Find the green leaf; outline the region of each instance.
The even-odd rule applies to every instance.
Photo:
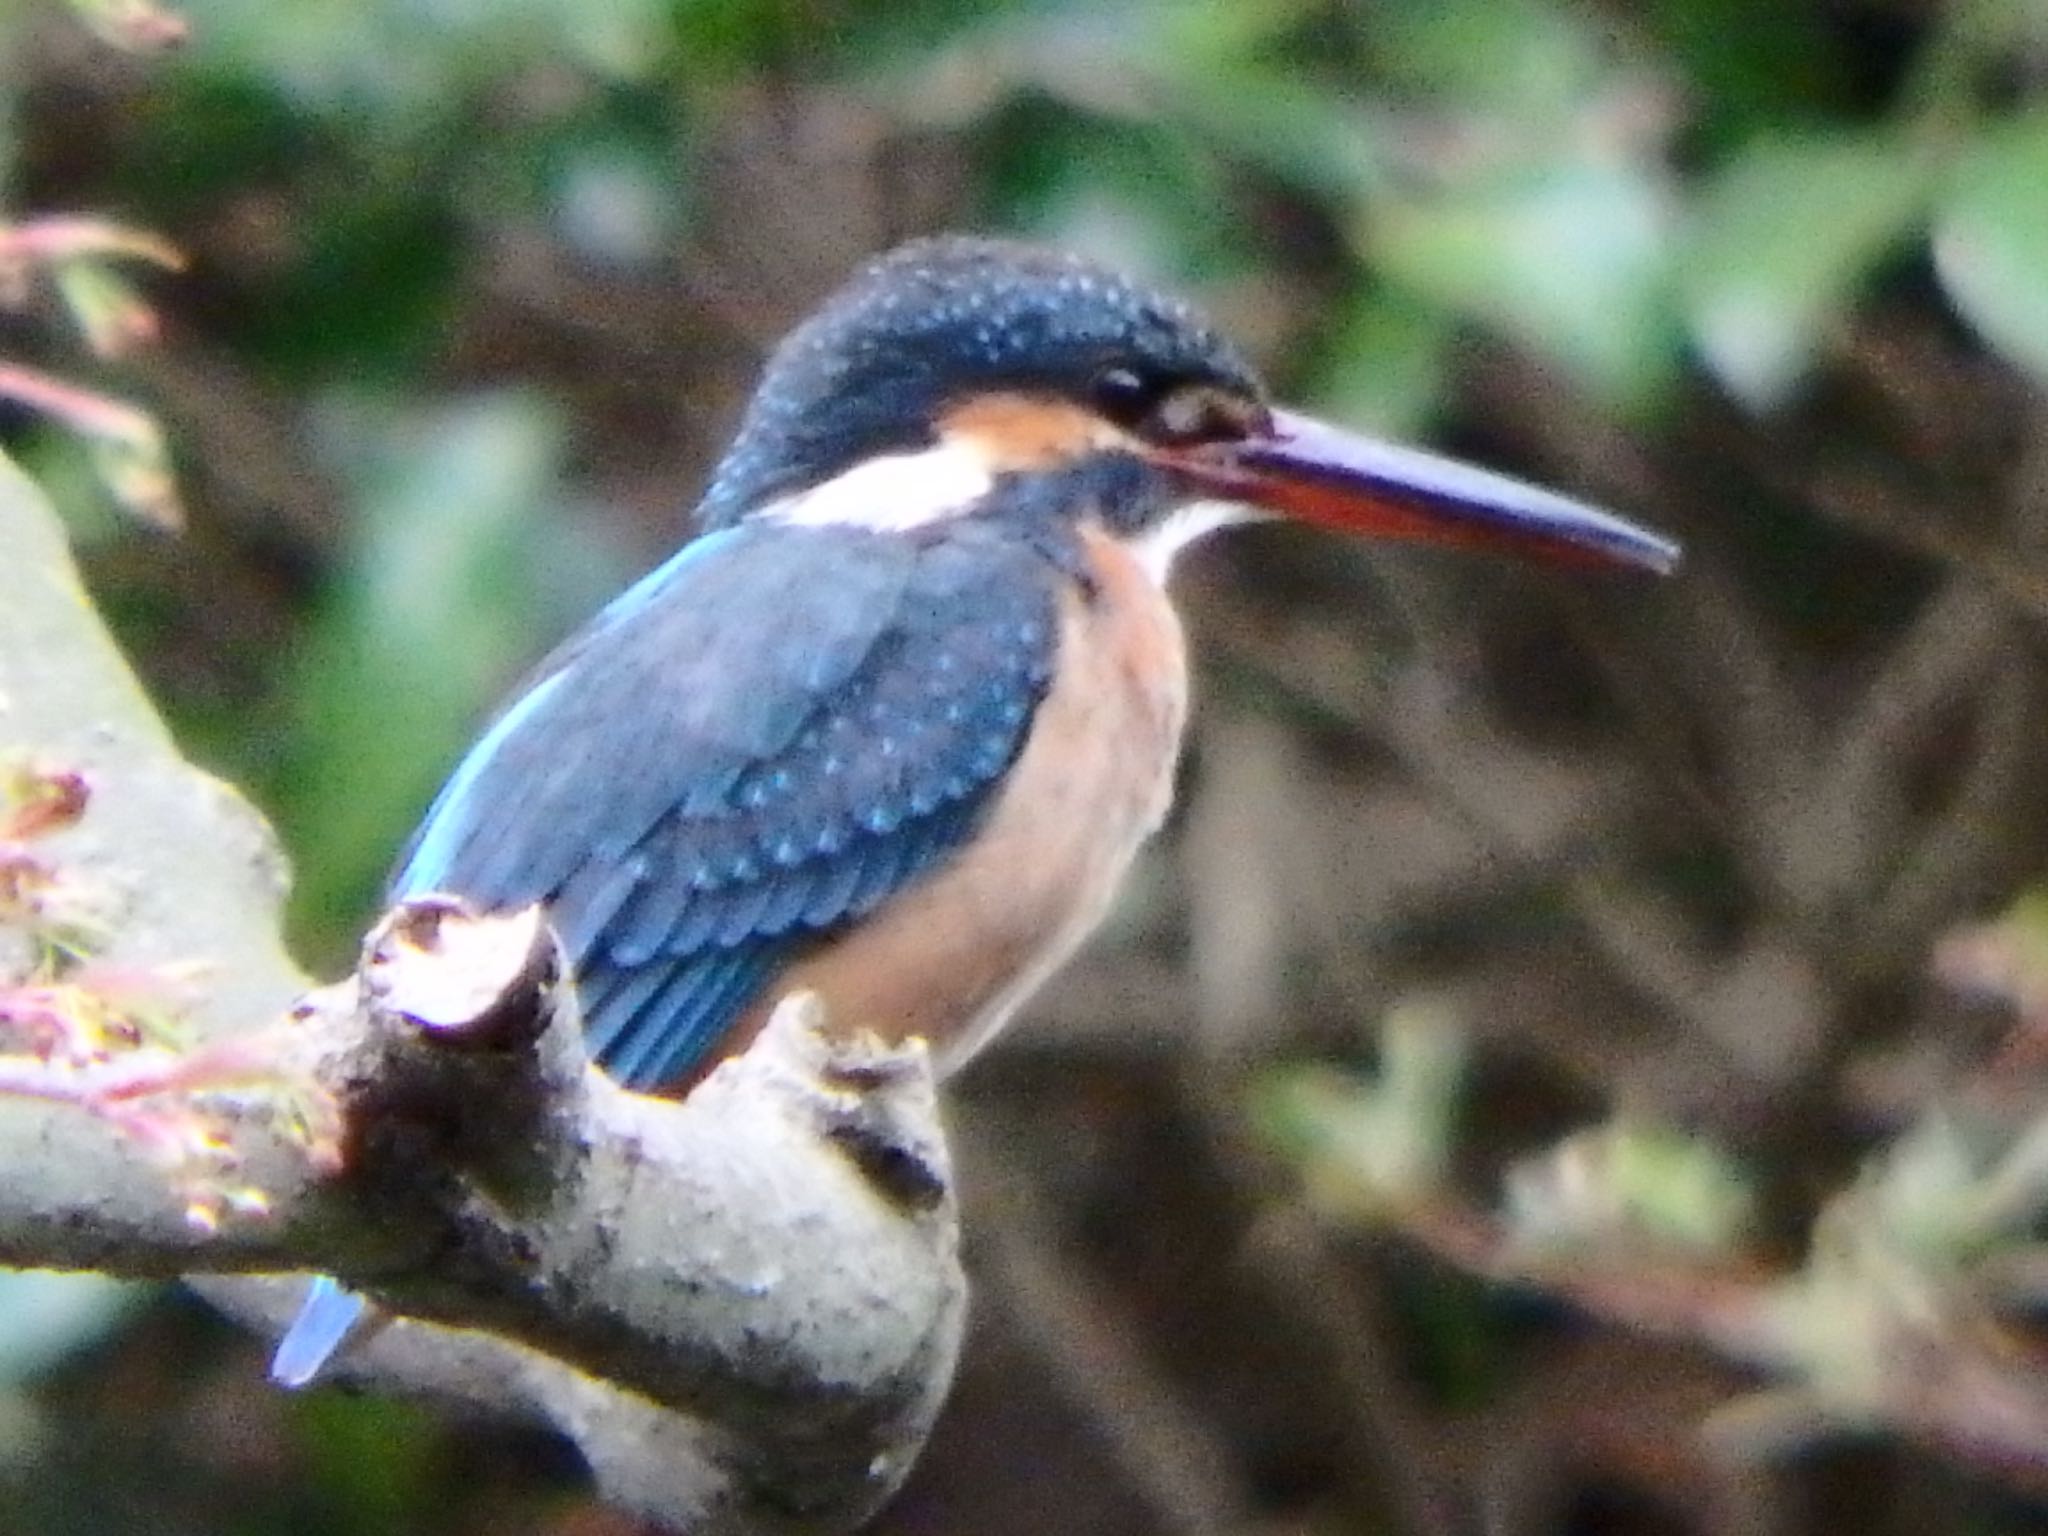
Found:
[[[470,736],[484,707],[509,684],[553,626],[564,592],[587,586],[565,549],[546,547],[547,514],[556,501],[564,432],[557,413],[534,397],[500,393],[451,404],[395,430],[389,423],[355,421],[352,436],[362,511],[360,543],[283,680],[292,713],[266,796],[300,871],[292,912],[301,938],[314,944],[349,931],[443,772]]]
[[[448,1476],[443,1462],[448,1450],[448,1430],[425,1406],[387,1399],[316,1390],[291,1395],[287,1412],[299,1443],[305,1476],[347,1521],[346,1530],[363,1533],[415,1528],[431,1516],[438,1481]]]
[[[1468,1066],[1468,1043],[1454,1020],[1434,1006],[1412,1002],[1394,1009],[1381,1024],[1379,1070],[1370,1077],[1318,1068],[1283,1071],[1263,1084],[1252,1109],[1262,1133],[1302,1168],[1312,1200],[1324,1210],[1363,1219],[1390,1205],[1403,1205],[1425,1196],[1441,1182],[1449,1167]]]
[[[997,225],[1022,230],[1049,243],[1078,249],[1133,272],[1178,285],[1241,271],[1240,228],[1212,215],[1228,196],[1219,168],[1187,142],[1125,121],[1083,114],[1042,97],[1018,102],[989,120],[985,164]]]
[[[1935,225],[1934,262],[1941,281],[1959,311],[1990,345],[2048,386],[2048,112],[2035,112],[1986,134],[1960,161]]]
[[[1357,301],[1346,311],[1306,379],[1307,397],[1337,420],[1397,437],[1420,436],[1442,401],[1446,380],[1445,362],[1453,332],[1443,313],[1392,294],[1378,293]]]
[[[1716,161],[1767,132],[1783,132],[1853,108],[1853,42],[1845,28],[1831,24],[1820,8],[1785,4],[1783,0],[1645,0],[1643,25],[1659,39],[1663,53],[1684,80],[1688,139],[1715,153]]]
[[[1743,1235],[1753,1215],[1753,1196],[1741,1169],[1713,1144],[1677,1128],[1618,1119],[1571,1136],[1541,1154],[1518,1161],[1507,1175],[1505,1213],[1517,1243],[1530,1247],[1572,1250],[1616,1245],[1707,1254],[1728,1252]]]
[[[448,0],[432,5],[410,0],[298,0],[287,6],[268,0],[208,0],[203,20],[177,67],[197,76],[220,74],[256,79],[291,99],[301,113],[331,116],[362,139],[414,132],[430,122],[458,125],[475,92],[489,92],[523,69],[578,67],[612,78],[638,79],[662,59],[671,20],[667,0],[611,0],[600,6],[577,0]]]
[[[1355,96],[1290,76],[1282,67],[1249,61],[1197,70],[1178,67],[1161,85],[1161,108],[1192,140],[1211,144],[1309,192],[1338,201],[1350,201],[1380,193],[1393,178],[1388,125]]]
[[[1608,67],[1603,30],[1579,9],[1545,0],[1400,0],[1380,7],[1364,38],[1390,83],[1427,101],[1455,100],[1470,106],[1486,105],[1525,122],[1574,114],[1599,87]]]
[[[1669,224],[1664,188],[1646,167],[1589,160],[1522,169],[1436,198],[1375,206],[1361,234],[1367,253],[1384,275],[1443,309],[1499,327],[1551,357],[1597,395],[1620,407],[1650,404],[1676,371],[1676,329],[1664,293]]]
[[[1679,270],[1686,319],[1709,367],[1725,386],[1754,409],[1780,404],[1803,380],[1827,327],[1852,304],[1874,269],[1904,242],[1924,215],[1930,185],[1926,167],[1900,138],[1873,133],[1758,142],[1715,179],[1695,211]]]

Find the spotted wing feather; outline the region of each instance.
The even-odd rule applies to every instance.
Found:
[[[913,538],[854,529],[747,525],[700,540],[623,597],[561,651],[473,749],[431,811],[394,883],[398,894],[453,891],[490,910],[546,901],[578,969],[590,1045],[599,1062],[630,1087],[658,1087],[691,1073],[806,943],[871,910],[944,860],[970,834],[1023,743],[1054,666],[1056,605],[1049,569],[1024,545],[964,524]]]

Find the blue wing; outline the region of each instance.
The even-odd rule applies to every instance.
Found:
[[[660,1087],[695,1068],[803,945],[870,910],[933,866],[968,836],[1029,732],[1032,713],[1052,678],[1058,625],[1052,568],[1023,541],[963,523],[914,535],[755,523],[701,538],[614,603],[554,657],[462,762],[426,819],[393,884],[397,896],[447,890],[490,910],[546,901],[577,967],[590,1046],[597,1061],[630,1087]]]

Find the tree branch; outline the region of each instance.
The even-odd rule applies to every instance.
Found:
[[[952,1373],[965,1309],[951,1176],[925,1053],[832,1035],[807,999],[785,1004],[757,1041],[678,1103],[625,1093],[589,1066],[554,938],[535,913],[481,918],[441,898],[402,904],[374,930],[354,978],[306,995],[276,938],[282,882],[266,829],[230,791],[184,765],[92,614],[48,513],[9,466],[0,468],[0,754],[55,766],[88,795],[81,817],[32,844],[36,889],[92,916],[92,960],[53,959],[34,906],[0,914],[0,990],[118,1015],[111,978],[196,978],[187,1019],[202,1042],[186,1053],[68,1028],[18,1041],[0,1061],[0,1262],[135,1275],[323,1269],[403,1316],[345,1351],[345,1375],[541,1418],[576,1440],[608,1497],[692,1533],[851,1530],[899,1484],[928,1432]],[[296,1303],[295,1284],[241,1278],[200,1287],[238,1315],[274,1324]]]

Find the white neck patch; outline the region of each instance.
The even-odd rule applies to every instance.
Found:
[[[986,458],[971,445],[957,439],[943,439],[930,447],[867,459],[831,479],[772,504],[757,515],[767,520],[802,526],[853,526],[879,531],[908,531],[964,513],[980,502],[992,488],[993,476]]]
[[[1131,542],[1131,552],[1154,581],[1164,587],[1176,558],[1196,541],[1219,529],[1261,519],[1267,514],[1239,503],[1220,500],[1201,500],[1181,506]]]
[[[926,448],[869,459],[818,485],[779,500],[755,515],[768,521],[806,527],[857,527],[880,532],[906,532],[972,511],[992,490],[995,476],[985,455],[965,438],[946,438]],[[1178,508],[1129,544],[1132,553],[1153,581],[1163,587],[1178,556],[1198,540],[1219,529],[1263,519],[1269,514],[1237,502],[1201,499]]]

